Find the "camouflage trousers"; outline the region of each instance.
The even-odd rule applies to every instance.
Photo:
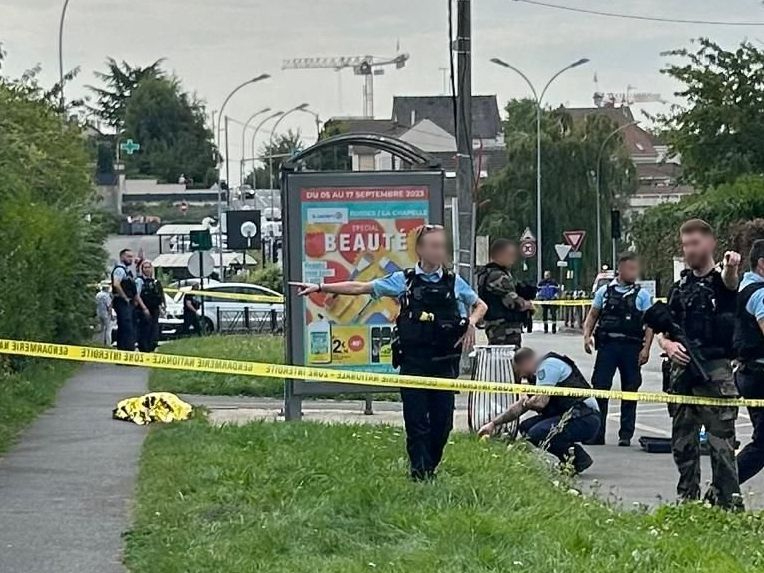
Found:
[[[670,406],[669,411],[672,418],[672,455],[679,472],[677,492],[683,500],[698,500],[701,496],[700,430],[705,428],[711,460],[712,475],[711,484],[705,496],[705,500],[715,505],[730,509],[742,508],[742,504],[735,453],[735,422],[738,410],[734,407],[715,407],[679,404]],[[672,367],[672,388],[675,389],[681,377],[682,393],[719,397],[735,397],[737,393],[729,360],[711,360],[703,364],[712,381],[705,385],[701,379],[678,367]]]
[[[503,321],[486,321],[485,326],[486,334],[491,345],[513,345],[518,347],[522,346],[522,325],[518,323],[510,323]]]

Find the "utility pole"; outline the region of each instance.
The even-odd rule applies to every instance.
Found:
[[[472,158],[472,117],[471,94],[471,0],[457,0],[457,38],[454,46],[457,52],[457,107],[456,114],[457,160],[456,184],[459,216],[458,230],[460,249],[457,263],[459,272],[471,285],[474,274],[475,251],[474,226],[474,172]]]
[[[228,187],[227,204],[230,205],[230,199],[231,195],[230,190],[231,188],[230,173],[229,169],[230,165],[229,156],[229,117],[226,115],[224,118],[224,128],[225,150],[225,162],[226,184]]]

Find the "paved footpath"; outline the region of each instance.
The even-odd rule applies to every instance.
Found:
[[[141,446],[146,432],[145,428],[111,419],[111,411],[119,399],[146,392],[147,372],[142,369],[86,365],[59,392],[56,406],[39,417],[22,435],[19,442],[0,463],[0,571],[12,573],[108,573],[126,571],[121,563],[122,535],[130,526],[130,501],[134,492]]]

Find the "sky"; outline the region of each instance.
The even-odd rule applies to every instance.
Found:
[[[70,0],[64,35],[64,69],[80,66],[80,74],[67,88],[67,98],[82,97],[108,56],[142,66],[165,57],[165,66],[215,111],[236,84],[266,71],[272,78],[241,90],[226,107],[226,114],[242,122],[259,108],[287,109],[307,101],[323,121],[333,116],[362,115],[362,79],[348,70],[281,70],[282,59],[300,57],[369,55],[393,56],[399,48],[411,56],[404,70],[388,69],[385,75],[375,78],[375,116],[389,119],[393,95],[434,95],[443,94],[443,68],[448,65],[447,0],[88,0]],[[642,91],[659,93],[672,103],[677,86],[659,71],[669,61],[660,52],[690,45],[690,40],[704,35],[728,47],[747,39],[756,43],[764,39],[764,26],[721,26],[645,22],[574,13],[510,0],[473,0],[472,5],[473,29],[473,94],[496,94],[502,107],[508,99],[528,96],[528,87],[517,75],[488,61],[497,56],[521,69],[539,89],[560,68],[585,56],[591,63],[564,73],[550,87],[544,100],[548,105],[591,106],[595,73],[602,91],[623,92],[629,84]],[[58,77],[58,26],[63,0],[0,0],[0,42],[8,53],[3,73],[13,77],[40,63],[42,85],[51,85]],[[764,22],[764,2],[755,0],[547,0],[565,6],[656,17]],[[299,113],[284,119],[279,129],[299,129],[308,144],[315,139],[315,121],[310,115]],[[233,161],[241,157],[241,131],[237,125],[231,129],[230,150]],[[666,104],[648,104],[644,108],[652,113],[666,110]],[[258,146],[268,137],[267,129],[260,134]]]

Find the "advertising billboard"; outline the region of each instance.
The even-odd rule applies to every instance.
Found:
[[[350,280],[367,281],[416,265],[415,230],[423,224],[431,223],[442,224],[443,213],[442,172],[326,173],[295,173],[289,175],[286,193],[287,217],[285,233],[288,280],[326,284]],[[377,299],[369,295],[355,296],[314,293],[306,298],[289,297],[288,306],[288,358],[292,364],[387,373],[393,372],[390,346],[394,323],[398,313],[398,302],[387,298]],[[295,393],[325,393],[330,387],[342,392],[368,390],[336,384],[300,383],[295,381]]]

